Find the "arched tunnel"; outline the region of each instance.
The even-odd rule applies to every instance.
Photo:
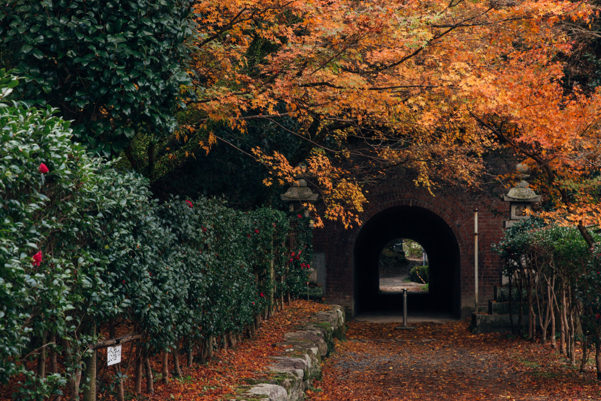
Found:
[[[408,314],[417,313],[451,314],[459,317],[460,311],[460,257],[458,243],[451,229],[442,218],[425,208],[408,206],[400,206],[387,209],[374,216],[363,225],[355,244],[354,254],[355,266],[355,313],[365,313],[402,311],[402,293],[380,292],[379,269],[379,257],[386,244],[397,238],[409,238],[421,244],[428,256],[430,273],[429,291],[425,293],[408,293]]]

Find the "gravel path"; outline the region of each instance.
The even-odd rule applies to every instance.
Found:
[[[453,322],[441,324],[427,323],[417,324],[413,330],[401,330],[396,323],[351,322],[347,341],[339,343],[336,353],[325,362],[323,380],[314,384],[320,391],[309,392],[309,399],[316,401],[325,400],[498,400],[601,400],[601,386],[594,379],[594,372],[590,370],[581,374],[571,367],[549,347],[497,334],[470,334],[466,322]]]

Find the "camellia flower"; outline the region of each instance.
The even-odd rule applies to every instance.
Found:
[[[259,229],[255,229],[254,232],[257,234],[259,234],[260,230],[259,232]]]
[[[35,255],[32,256],[32,265],[35,266],[40,266],[40,265],[42,261],[42,251],[38,251]]]
[[[185,201],[190,208],[193,208],[193,203],[189,200],[185,200]]]
[[[260,295],[260,297],[264,298],[264,293],[262,292],[258,295]]]
[[[204,227],[201,227],[203,233],[206,232],[207,232],[207,228],[203,226]]]
[[[38,166],[38,171],[43,174],[45,174],[49,172],[49,168],[43,163],[40,163],[39,168]]]
[[[301,219],[302,217],[302,215],[301,214],[297,214],[298,219]]]

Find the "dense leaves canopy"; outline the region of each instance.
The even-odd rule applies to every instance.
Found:
[[[213,2],[200,0],[194,5],[198,26],[194,52],[195,90],[198,97],[190,102],[199,113],[189,130],[199,127],[210,131],[203,143],[208,147],[220,137],[209,125],[217,119],[244,131],[248,119],[267,119],[275,121],[284,116],[296,118],[301,126],[289,132],[313,144],[302,172],[280,153],[255,148],[255,155],[275,172],[267,182],[292,181],[300,172],[311,178],[314,185],[321,189],[326,206],[325,216],[352,225],[365,202],[360,185],[370,177],[401,166],[415,171],[414,182],[432,188],[439,179],[471,185],[476,184],[483,167],[481,156],[501,141],[496,130],[492,136],[487,124],[500,121],[514,129],[518,138],[533,146],[544,145],[588,132],[587,127],[595,120],[599,97],[565,96],[561,81],[564,69],[563,55],[571,51],[571,38],[562,27],[562,22],[589,18],[591,8],[583,2],[543,1],[506,2],[418,1],[248,1]]]
[[[190,32],[190,0],[166,0],[158,1],[136,0],[93,1],[77,0],[41,1],[11,0],[3,5],[4,10],[0,15],[0,65],[12,69],[26,79],[19,88],[20,96],[28,101],[45,102],[59,109],[64,118],[74,121],[73,127],[78,140],[96,151],[109,155],[119,154],[129,143],[134,134],[141,130],[159,137],[165,137],[175,129],[174,115],[180,92],[180,85],[189,81],[181,63],[185,55],[184,41]]]

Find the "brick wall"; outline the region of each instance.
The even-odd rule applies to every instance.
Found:
[[[500,262],[490,246],[501,238],[503,231],[503,221],[509,217],[509,205],[501,200],[502,191],[498,189],[496,193],[470,192],[460,188],[451,188],[437,192],[434,197],[424,190],[415,187],[410,183],[401,183],[397,181],[387,183],[369,191],[369,203],[362,217],[364,224],[377,214],[394,207],[405,206],[424,208],[442,218],[454,235],[459,249],[460,257],[459,287],[461,308],[464,312],[474,304],[474,234],[474,208],[479,208],[479,300],[481,304],[492,297],[493,287],[500,282]],[[343,305],[350,312],[354,312],[355,307],[354,280],[354,251],[357,239],[362,227],[346,230],[340,224],[328,223],[326,227],[315,231],[315,251],[325,255],[326,275],[326,301]]]

